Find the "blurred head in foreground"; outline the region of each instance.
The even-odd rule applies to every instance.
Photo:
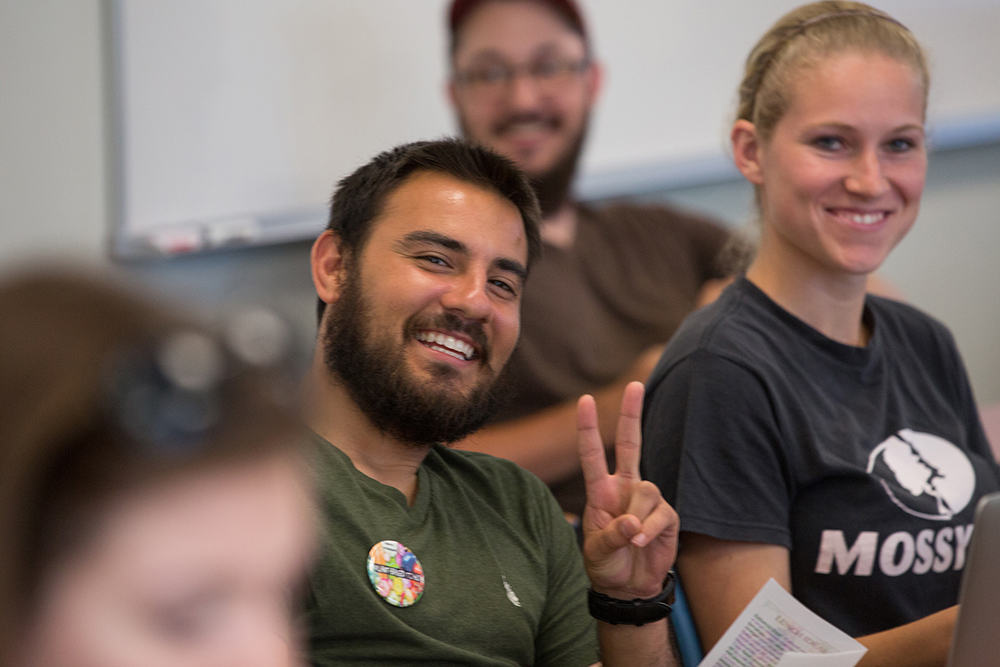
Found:
[[[0,284],[0,665],[48,666],[289,665],[298,662],[291,592],[303,578],[313,552],[314,529],[310,488],[297,422],[277,402],[266,347],[246,336],[220,336],[98,280],[76,274],[38,274]]]

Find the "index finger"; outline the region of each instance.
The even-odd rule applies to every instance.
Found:
[[[644,392],[644,386],[641,382],[635,381],[627,385],[623,394],[618,422],[616,430],[615,447],[615,460],[616,474],[633,478],[638,480],[640,476],[639,469],[641,453],[641,416]]]
[[[594,481],[608,476],[607,462],[602,438],[599,430],[596,403],[592,395],[584,395],[578,400],[577,412],[578,452],[585,483],[588,487]]]

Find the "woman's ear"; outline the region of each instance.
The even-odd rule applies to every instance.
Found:
[[[338,299],[344,280],[345,260],[340,237],[330,230],[326,230],[315,241],[311,250],[311,269],[314,285],[319,299],[328,304],[334,303]]]
[[[763,184],[762,170],[760,161],[761,153],[761,143],[754,124],[741,118],[735,122],[731,131],[731,142],[734,161],[738,169],[748,181],[759,186]]]

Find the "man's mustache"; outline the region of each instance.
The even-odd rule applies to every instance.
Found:
[[[538,112],[517,112],[501,118],[493,127],[494,132],[498,134],[505,133],[517,124],[540,123],[547,125],[552,129],[558,129],[562,124],[562,120],[558,116],[551,114],[545,114]]]
[[[416,318],[411,318],[406,324],[405,333],[408,338],[414,337],[418,331],[432,329],[444,332],[453,332],[463,334],[469,337],[475,345],[479,354],[481,363],[487,364],[490,357],[491,347],[482,324],[478,321],[463,319],[451,312],[444,312],[436,315]]]

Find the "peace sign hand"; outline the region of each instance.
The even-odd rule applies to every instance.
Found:
[[[641,479],[639,469],[641,450],[641,413],[644,387],[641,382],[631,382],[623,394],[615,441],[616,473],[609,475],[603,444],[598,427],[596,404],[592,396],[586,394],[578,401],[577,412],[579,453],[586,486],[587,502],[582,521],[584,540],[583,554],[586,569],[594,590],[617,599],[649,598],[658,594],[675,559],[679,529],[679,518],[653,483]]]

